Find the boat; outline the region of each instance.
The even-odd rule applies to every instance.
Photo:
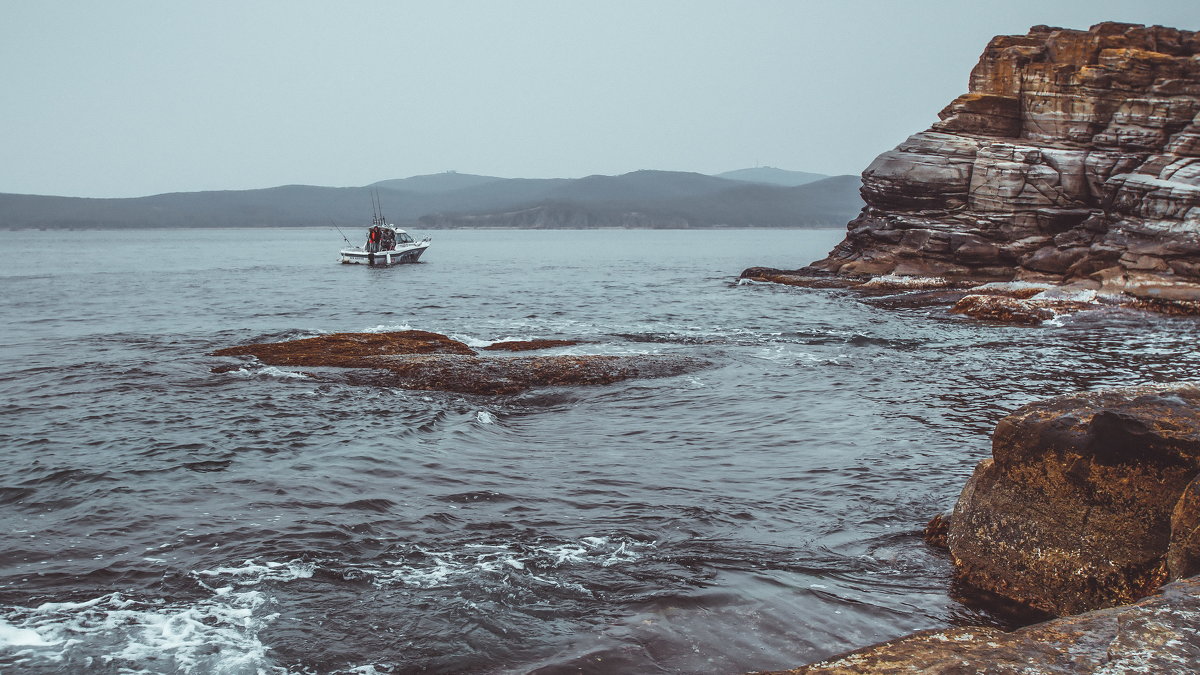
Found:
[[[387,266],[406,263],[417,263],[421,256],[430,245],[432,239],[428,237],[418,242],[404,230],[386,222],[377,195],[373,195],[373,214],[372,225],[368,232],[368,241],[362,246],[340,250],[340,262],[344,264],[365,264],[373,266]],[[378,244],[372,245],[370,241],[370,233],[377,227],[380,235]],[[347,238],[346,243],[351,244]]]

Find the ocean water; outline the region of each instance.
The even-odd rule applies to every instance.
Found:
[[[1019,621],[951,583],[949,561],[919,537],[926,520],[951,506],[974,465],[989,453],[989,432],[1000,417],[1025,402],[1073,391],[1196,377],[1195,320],[1124,312],[1082,313],[1035,328],[997,326],[952,316],[937,306],[880,307],[849,292],[737,282],[736,275],[750,265],[794,267],[820,257],[842,237],[839,231],[438,231],[423,264],[377,269],[335,264],[340,237],[330,229],[0,232],[0,461],[0,672],[191,673],[731,673],[793,666],[919,629]],[[712,367],[675,377],[485,397],[317,382],[285,368],[254,365],[214,374],[219,347],[348,331],[408,329],[442,332],[477,346],[508,339],[571,338],[585,343],[547,353],[662,353],[703,357]]]

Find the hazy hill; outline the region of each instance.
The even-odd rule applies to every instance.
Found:
[[[787,187],[726,181],[703,193],[661,194],[653,197],[612,194],[600,200],[594,191],[572,199],[549,199],[501,210],[466,212],[442,212],[420,217],[421,226],[432,228],[588,228],[611,227],[649,228],[763,227],[840,227],[856,216],[863,205],[858,193],[861,182],[858,176],[838,176],[795,187]]]
[[[428,194],[433,193],[443,193],[466,188],[470,188],[497,181],[510,180],[502,178],[461,173],[451,171],[443,173],[414,176],[408,178],[384,180],[372,184],[367,187],[375,187]]]
[[[757,167],[737,170],[716,174],[717,177],[748,182],[787,186],[794,187],[818,181],[830,177],[824,174],[813,173],[785,170],[772,167]]]
[[[262,227],[285,226],[324,226],[333,222],[343,227],[357,227],[370,222],[372,191],[377,192],[386,216],[395,224],[424,227],[710,227],[719,226],[804,227],[845,225],[863,206],[857,192],[859,179],[853,176],[835,177],[794,187],[730,179],[694,173],[646,170],[617,176],[596,175],[578,179],[513,179],[450,173],[383,181],[365,187],[341,188],[295,185],[256,190],[174,193],[126,199],[92,199],[29,195],[0,194],[0,228]]]

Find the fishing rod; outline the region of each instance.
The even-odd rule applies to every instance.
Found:
[[[343,238],[347,245],[352,245],[346,236],[331,218],[331,223],[333,226],[339,233]]]

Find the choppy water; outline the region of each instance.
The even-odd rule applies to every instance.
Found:
[[[0,315],[4,323],[0,373],[0,672],[131,672],[725,673],[787,667],[923,628],[1006,619],[951,598],[948,561],[922,543],[918,531],[929,517],[951,506],[974,464],[988,454],[988,432],[1004,413],[1035,398],[1103,386],[1177,380],[1197,374],[1196,322],[1130,313],[1080,314],[1037,329],[994,326],[950,316],[941,308],[883,309],[845,292],[735,283],[739,270],[752,265],[796,266],[822,256],[842,235],[836,231],[436,231],[426,264],[381,270],[334,264],[339,237],[327,230],[1,232]],[[318,383],[271,366],[214,374],[212,349],[242,343],[408,327],[445,333],[479,346],[502,339],[575,338],[590,342],[557,353],[678,353],[708,358],[714,367],[679,377],[490,398]],[[48,257],[66,237],[78,255]]]

